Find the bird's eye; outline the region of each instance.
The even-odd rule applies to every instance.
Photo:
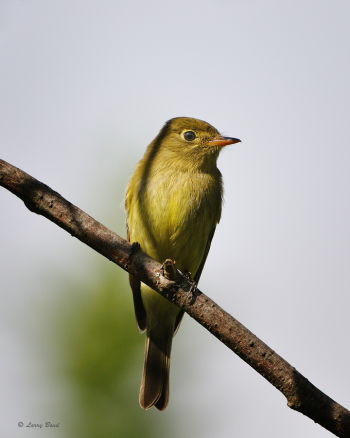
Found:
[[[183,136],[186,141],[193,141],[196,137],[196,136],[195,132],[191,131],[187,131],[185,132],[184,132]]]

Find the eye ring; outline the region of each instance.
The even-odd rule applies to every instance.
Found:
[[[187,141],[192,141],[196,139],[197,137],[194,131],[188,130],[190,131],[185,131],[183,134],[184,139]]]

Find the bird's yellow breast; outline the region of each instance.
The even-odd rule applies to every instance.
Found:
[[[209,173],[198,171],[192,172],[175,170],[170,168],[165,171],[153,173],[151,178],[144,179],[141,172],[136,172],[130,183],[127,194],[126,203],[130,241],[140,243],[142,249],[152,257],[161,262],[168,258],[175,259],[178,269],[190,272],[194,276],[202,260],[210,233],[220,219],[222,190],[220,173]]]

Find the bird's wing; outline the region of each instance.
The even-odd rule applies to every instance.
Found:
[[[213,237],[215,232],[216,226],[214,226],[210,234],[209,234],[206,246],[205,251],[202,258],[201,262],[197,271],[193,278],[196,283],[198,284],[202,271],[208,255]]]
[[[214,226],[208,237],[208,238],[204,254],[203,255],[200,265],[193,279],[194,280],[196,284],[198,284],[202,271],[208,255],[211,244],[212,239],[215,232],[216,226]],[[182,309],[177,316],[175,323],[175,325],[174,334],[175,334],[179,326],[183,316],[184,312]]]
[[[138,327],[141,332],[145,331],[146,327],[146,313],[142,299],[141,294],[141,288],[140,290],[141,283],[139,279],[133,275],[129,273],[129,281],[132,291],[133,295],[134,307],[135,315]],[[127,229],[127,240],[130,241],[129,229]]]

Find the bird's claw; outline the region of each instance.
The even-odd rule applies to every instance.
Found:
[[[141,248],[139,243],[137,242],[133,242],[132,244],[131,242],[131,247],[130,252],[128,256],[127,266],[128,265],[132,262],[132,260],[135,255],[140,249]]]
[[[176,262],[170,259],[166,259],[163,263],[161,268],[161,272],[163,276],[169,280],[174,281],[176,280],[177,272],[177,270],[175,266],[176,264]]]
[[[133,242],[131,245],[131,250],[132,254],[133,254],[139,250],[140,249],[140,245],[139,242]]]
[[[190,272],[186,271],[184,274],[187,279],[190,283],[191,284],[190,287],[189,292],[194,294],[196,292],[197,288],[197,282],[195,280],[194,281]]]

